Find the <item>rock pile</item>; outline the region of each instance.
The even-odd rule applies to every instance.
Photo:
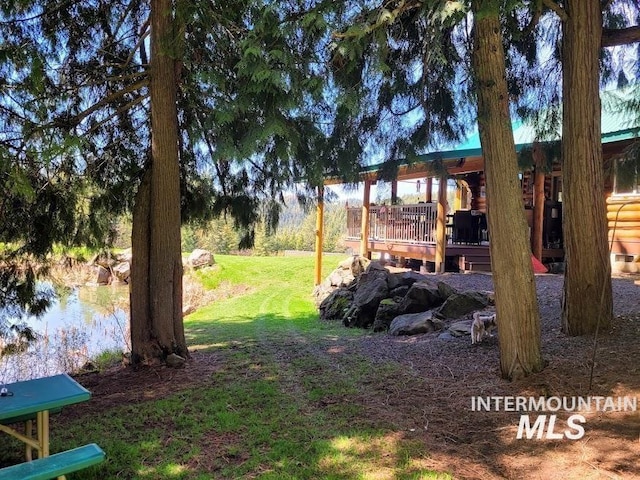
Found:
[[[390,269],[377,262],[372,262],[357,256],[341,262],[339,266],[315,292],[321,319],[327,321],[341,321],[346,327],[371,328],[376,332],[387,331],[393,335],[409,335],[436,331],[444,329],[447,320],[458,319],[477,310],[484,309],[492,303],[492,294],[488,292],[470,291],[460,292],[448,284],[433,277],[409,270]]]

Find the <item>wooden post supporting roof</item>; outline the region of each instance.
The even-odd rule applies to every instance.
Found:
[[[543,242],[544,208],[545,199],[544,188],[545,177],[544,168],[545,159],[544,154],[538,143],[534,143],[533,149],[534,169],[534,187],[533,210],[533,219],[531,233],[531,245],[533,254],[538,260],[542,261]]]
[[[444,273],[445,268],[446,230],[446,215],[447,193],[447,179],[446,175],[442,175],[439,180],[438,201],[437,208],[436,231],[435,271],[437,273]]]
[[[370,180],[365,180],[364,185],[364,192],[362,210],[361,233],[360,251],[360,255],[363,257],[369,258],[368,244],[369,228],[370,192],[372,181]]]
[[[319,285],[323,279],[321,277],[322,273],[322,264],[323,242],[323,226],[324,204],[324,187],[320,186],[318,189],[318,194],[316,218],[315,259],[315,285]]]
[[[462,193],[463,185],[457,183],[456,181],[456,186],[454,203],[453,210],[454,212],[462,209]]]
[[[433,179],[432,177],[428,177],[426,181],[426,195],[425,199],[427,203],[431,203],[432,201],[432,197]]]

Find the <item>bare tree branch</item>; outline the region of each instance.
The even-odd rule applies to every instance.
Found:
[[[568,20],[568,16],[565,10],[557,3],[553,0],[543,0],[544,5],[548,8],[556,13],[564,23],[566,21]]]
[[[635,26],[622,29],[603,29],[602,36],[602,47],[608,47],[628,44],[640,41],[640,26]]]
[[[120,98],[124,95],[132,92],[144,87],[148,86],[149,82],[148,77],[124,88],[121,90],[108,95],[101,100],[85,110],[76,115],[74,118],[78,123],[88,116],[104,106]]]
[[[85,132],[84,131],[84,135],[90,134],[94,132],[103,125],[109,121],[113,118],[128,110],[132,107],[140,103],[150,96],[148,95],[141,95],[130,102],[122,106],[115,111],[110,115],[94,125],[92,125],[90,129]]]

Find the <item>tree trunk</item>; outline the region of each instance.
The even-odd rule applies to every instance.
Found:
[[[540,334],[539,315],[524,208],[519,187],[517,161],[509,111],[508,94],[505,73],[505,62],[499,15],[499,1],[475,1],[474,6],[474,50],[473,61],[477,85],[479,130],[485,165],[488,223],[490,236],[491,263],[496,299],[497,320],[499,327],[501,373],[504,378],[515,379],[542,370],[544,366],[540,348]]]
[[[608,248],[601,137],[601,109],[599,95],[599,62],[602,22],[600,2],[596,0],[568,0],[564,5],[569,18],[563,23],[563,136],[562,146],[563,172],[563,224],[566,267],[562,319],[562,330],[569,335],[579,335],[595,333],[599,321],[601,327],[609,327],[612,316],[612,300],[611,269]]]
[[[151,70],[150,77],[151,117],[151,168],[137,195],[134,219],[134,231],[132,240],[133,254],[131,300],[132,362],[137,363],[148,363],[163,359],[171,353],[188,356],[182,318],[182,269],[180,227],[180,184],[177,115],[177,86],[172,48],[174,47],[172,0],[151,0]]]

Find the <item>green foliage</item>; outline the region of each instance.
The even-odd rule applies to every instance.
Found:
[[[316,230],[316,208],[306,210],[290,205],[285,211],[286,215],[282,220],[273,238],[274,251],[295,250],[302,250],[311,251],[315,250]],[[343,203],[336,204],[325,204],[323,231],[323,252],[344,252],[345,248],[343,243],[346,225],[346,209]]]
[[[62,0],[3,3],[0,61],[0,197],[0,240],[16,246],[16,254],[32,253],[42,259],[54,245],[99,247],[112,242],[119,234],[117,227],[119,215],[131,212],[134,195],[150,159],[150,125],[148,33],[149,3],[135,0],[114,3],[97,0],[70,4]],[[232,249],[253,245],[256,225],[264,219],[269,232],[276,223],[281,192],[301,181],[313,187],[320,185],[328,169],[335,172],[344,167],[352,176],[358,167],[343,160],[337,168],[327,152],[325,124],[335,116],[332,95],[326,95],[326,52],[329,14],[347,8],[329,2],[283,3],[233,1],[229,2],[176,2],[175,23],[180,42],[165,47],[174,60],[177,75],[182,219],[189,224],[227,217],[240,235]],[[228,228],[222,227],[214,246],[230,252]],[[185,242],[192,246],[196,239],[192,237]]]

